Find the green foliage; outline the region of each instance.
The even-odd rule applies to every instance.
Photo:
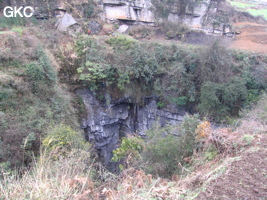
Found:
[[[159,108],[163,108],[165,105],[165,103],[161,101],[160,100],[157,104],[158,109]]]
[[[0,85],[0,111],[5,111],[11,108],[16,105],[17,105],[17,102],[13,101],[13,100],[16,96],[14,94],[14,90],[10,87]]]
[[[167,104],[171,102],[183,107],[192,109],[197,108],[204,115],[210,115],[219,121],[227,116],[237,116],[240,110],[252,102],[256,101],[262,90],[267,89],[267,83],[266,79],[267,71],[265,68],[266,64],[263,57],[242,52],[230,51],[221,45],[220,41],[215,41],[203,49],[180,46],[170,45],[172,46],[149,43],[140,43],[129,40],[125,38],[110,38],[106,42],[109,46],[99,45],[98,41],[88,37],[81,37],[76,44],[76,49],[79,62],[77,63],[79,76],[80,80],[84,81],[91,89],[95,90],[99,89],[104,84],[107,90],[115,87],[122,92],[126,92],[135,99],[137,103],[141,103],[142,96],[149,95],[153,93],[162,97],[161,102]],[[186,28],[181,28],[182,31],[186,31]],[[159,107],[163,106],[160,102]]]
[[[122,140],[120,147],[115,150],[113,150],[113,156],[111,160],[111,161],[116,162],[118,162],[122,160],[125,160],[125,162],[124,166],[128,167],[133,165],[137,159],[138,160],[140,157],[140,152],[143,150],[144,146],[142,139],[138,137],[133,137],[127,138],[123,137]],[[121,166],[120,168],[122,168]]]
[[[88,61],[85,63],[86,67],[81,67],[76,70],[78,71],[76,72],[81,73],[80,78],[80,80],[87,81],[89,81],[92,86],[91,89],[97,89],[97,82],[103,82],[107,77],[107,73],[105,72],[109,70],[109,66],[103,65],[102,65]]]
[[[157,125],[155,127],[148,131],[148,138],[146,143],[145,148],[142,154],[143,161],[146,163],[145,170],[149,173],[163,177],[171,177],[171,175],[175,173],[179,173],[181,169],[179,165],[180,164],[184,165],[185,163],[183,159],[188,156],[192,155],[196,143],[195,138],[195,130],[199,122],[198,116],[185,116],[184,120],[181,125],[171,126],[166,127],[162,128]]]
[[[19,168],[30,163],[34,155],[38,155],[40,151],[40,140],[41,134],[47,132],[47,127],[62,123],[68,124],[73,127],[78,127],[74,108],[72,104],[70,95],[57,85],[57,74],[54,66],[53,66],[50,58],[45,50],[37,44],[33,44],[26,50],[26,46],[21,40],[14,36],[4,38],[6,59],[1,59],[0,84],[0,130],[1,145],[0,152],[0,163],[9,163],[11,168],[15,167]]]
[[[201,91],[200,101],[199,108],[202,113],[207,113],[211,116],[215,117],[216,120],[220,120],[228,115],[238,115],[238,112],[242,106],[242,105],[245,101],[247,96],[247,91],[243,80],[239,78],[233,78],[229,83],[219,84],[214,83],[210,82],[207,82],[202,86]]]
[[[120,89],[123,90],[128,83],[137,81],[141,84],[143,84],[146,86],[150,85],[153,80],[158,67],[157,63],[154,57],[149,54],[149,52],[145,51],[140,45],[126,39],[116,38],[111,38],[106,42],[111,45],[113,49],[113,54],[107,54],[105,49],[97,44],[95,43],[97,42],[89,38],[83,38],[82,40],[77,42],[77,52],[80,57],[81,61],[81,67],[77,69],[80,74],[80,80],[85,80],[88,82],[92,89],[97,89],[104,81],[107,86],[114,84]]]
[[[129,31],[129,35],[132,36],[137,39],[145,38],[147,36],[151,33],[151,29],[148,27],[140,25],[141,26],[132,26]]]
[[[77,71],[80,75],[79,79],[85,81],[89,84],[91,89],[94,90],[98,88],[102,83],[104,81],[110,81],[104,79],[113,79],[113,73],[114,72],[110,71],[110,67],[106,62],[104,53],[101,46],[97,44],[98,43],[94,40],[88,37],[81,37],[76,43],[76,51],[79,57],[79,63],[76,63],[81,66],[77,69]]]
[[[14,26],[24,26],[26,22],[25,19],[26,18],[18,17],[11,17],[9,18],[5,17],[1,17],[0,20],[0,29],[9,29],[13,27]]]
[[[47,135],[42,141],[42,145],[50,152],[58,152],[58,151],[63,149],[64,150],[68,149],[69,150],[77,148],[78,149],[83,149],[86,145],[85,141],[82,135],[74,130],[69,126],[62,124],[56,126],[49,131],[48,131]]]
[[[20,36],[22,36],[23,30],[23,28],[21,27],[14,27],[13,26],[12,31],[19,33]]]
[[[45,73],[43,67],[36,62],[33,62],[26,65],[26,73],[28,77],[29,80],[34,81],[44,81],[46,77],[45,78]]]
[[[93,13],[94,15],[95,8],[94,1],[92,0],[88,0],[88,5],[86,10],[85,17],[88,18],[92,17]]]
[[[200,59],[200,66],[197,70],[197,74],[199,78],[199,80],[203,83],[207,81],[209,81],[217,83],[222,83],[227,82],[233,75],[234,77],[234,71],[235,69],[230,61],[232,60],[232,56],[230,52],[224,47],[221,45],[219,40],[217,40],[211,44],[212,45],[208,47],[199,53]]]
[[[209,161],[213,160],[218,154],[218,152],[215,147],[212,146],[210,147],[206,150],[204,152],[204,158]]]
[[[197,72],[200,83],[198,87],[200,86],[200,103],[198,107],[201,113],[212,116],[217,120],[221,120],[228,116],[238,116],[240,110],[252,102],[257,100],[262,90],[266,88],[266,83],[263,77],[267,70],[263,68],[262,58],[257,58],[252,54],[246,54],[243,52],[229,52],[216,41],[214,44],[201,54],[201,65]]]
[[[188,97],[184,96],[180,96],[182,97],[175,98],[173,101],[178,105],[181,106],[186,105],[186,104],[188,101]]]
[[[184,39],[185,34],[189,32],[190,30],[188,26],[184,24],[177,22],[164,21],[160,23],[158,23],[158,30],[166,34],[167,39],[171,39],[176,37],[177,38],[181,40],[185,40]]]
[[[32,149],[34,141],[36,140],[36,137],[34,133],[32,131],[27,137],[23,139],[23,142],[22,147],[25,149]]]
[[[37,50],[37,54],[39,58],[38,63],[42,66],[45,73],[46,74],[47,82],[49,81],[50,84],[54,84],[57,80],[57,74],[55,70],[54,66],[52,66],[50,60],[42,47],[38,47]]]
[[[250,145],[254,139],[255,139],[253,135],[252,135],[247,134],[243,136],[243,141],[246,142],[247,145]]]
[[[214,32],[215,28],[217,28],[221,26],[221,24],[224,24],[225,25],[230,23],[229,13],[221,10],[220,11],[216,13],[212,21],[213,29]]]
[[[115,50],[119,51],[123,51],[128,50],[133,48],[134,42],[125,38],[119,38],[113,37],[111,38],[107,40],[106,39],[106,43],[112,46]]]
[[[55,68],[54,70],[54,66],[52,66],[49,59],[44,51],[45,50],[41,47],[38,47],[36,50],[36,54],[38,58],[37,62],[32,62],[26,65],[26,69],[25,74],[27,78],[27,82],[28,81],[32,83],[32,86],[33,92],[38,92],[39,88],[40,90],[40,85],[45,84],[48,86],[51,86],[55,84],[57,80],[57,74]]]

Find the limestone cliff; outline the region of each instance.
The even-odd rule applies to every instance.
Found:
[[[86,89],[77,90],[77,94],[81,96],[83,100],[86,109],[87,117],[82,120],[82,129],[84,129],[86,139],[92,142],[95,146],[106,167],[111,171],[116,171],[116,164],[110,161],[113,155],[111,152],[119,146],[120,139],[126,135],[135,133],[145,138],[146,131],[152,127],[154,123],[158,121],[162,127],[167,124],[179,124],[183,119],[184,112],[176,109],[158,109],[156,102],[156,97],[144,97],[144,104],[141,106],[137,104],[129,97],[123,97],[117,100],[112,100],[108,94],[105,95],[106,103],[101,103],[91,91]]]
[[[186,2],[182,0],[178,1],[171,1],[167,3],[163,1],[143,0],[103,0],[103,2],[97,5],[102,8],[102,13],[100,13],[101,19],[107,21],[112,21],[117,20],[122,22],[143,23],[153,23],[156,21],[161,21],[165,17],[168,21],[175,22],[182,22],[190,26],[195,27],[202,27],[203,22],[207,19],[207,15],[211,13],[211,14],[216,12],[218,7],[218,0],[193,0]]]

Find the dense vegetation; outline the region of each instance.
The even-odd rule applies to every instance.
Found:
[[[200,139],[201,137],[197,139],[197,135],[195,131],[200,122],[199,116],[195,115],[193,116],[186,116],[182,123],[179,125],[172,125],[161,127],[157,122],[152,129],[147,132],[147,137],[144,141],[138,137],[133,137],[123,138],[120,148],[113,151],[114,157],[113,155],[112,161],[118,162],[119,161],[123,161],[120,166],[121,170],[125,168],[135,167],[144,170],[146,173],[161,177],[170,178],[174,174],[181,174],[182,167],[187,165],[184,159],[188,157],[193,155],[193,151],[200,145]]]
[[[224,47],[217,40],[208,47],[201,47],[202,51],[197,47],[189,47],[172,45],[170,46],[151,43],[140,43],[123,38],[111,38],[105,42],[109,45],[98,44],[98,41],[87,37],[82,37],[77,41],[76,46],[77,53],[80,64],[78,69],[79,79],[83,81],[94,90],[102,88],[103,84],[108,88],[117,88],[135,99],[136,103],[140,103],[143,96],[157,93],[160,100],[159,105],[162,107],[170,102],[174,103],[178,106],[184,106],[190,111],[197,111],[218,121],[225,119],[227,117],[238,116],[240,110],[251,103],[256,101],[261,91],[266,89],[267,85],[265,78],[266,57],[264,56],[229,50]]]
[[[33,154],[39,155],[40,139],[45,135],[49,128],[57,125],[63,123],[73,126],[77,126],[77,121],[73,107],[71,103],[71,96],[59,86],[57,73],[52,55],[48,53],[36,39],[29,37],[22,39],[16,36],[3,37],[2,43],[6,48],[1,48],[0,55],[1,64],[0,85],[0,126],[1,130],[0,137],[0,159],[1,165],[7,168],[12,167],[21,167],[21,165],[28,165],[31,161]]]

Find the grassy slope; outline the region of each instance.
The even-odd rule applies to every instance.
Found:
[[[0,184],[1,197],[4,199],[38,199],[42,200],[55,199],[68,199],[85,200],[93,199],[97,200],[104,199],[122,199],[127,200],[136,199],[140,200],[147,199],[214,199],[218,198],[233,199],[256,198],[260,199],[266,197],[266,190],[267,173],[266,168],[267,160],[265,159],[267,155],[266,146],[267,137],[266,114],[266,102],[267,96],[264,95],[257,106],[253,109],[245,114],[238,122],[239,126],[233,126],[227,129],[216,130],[214,133],[223,136],[224,145],[229,148],[221,154],[209,156],[210,150],[206,150],[195,153],[190,162],[192,164],[190,168],[183,168],[185,175],[174,175],[172,180],[157,178],[138,170],[130,169],[124,171],[119,178],[111,179],[102,185],[92,182],[89,173],[84,173],[84,167],[90,168],[84,164],[87,157],[87,152],[74,152],[66,159],[63,158],[56,162],[48,156],[42,155],[39,162],[34,163],[32,170],[25,173],[21,178],[17,179],[16,175],[9,176],[9,173],[2,173],[2,178]],[[207,147],[211,144],[207,137],[205,140]]]
[[[256,16],[263,16],[267,21],[267,3],[263,1],[259,1],[245,0],[227,0],[230,4],[232,6],[241,11],[245,11],[250,13],[251,15]]]
[[[1,42],[0,55],[1,62],[0,69],[0,135],[1,140],[0,151],[0,158],[1,164],[4,168],[13,167],[17,167],[30,162],[32,155],[31,151],[37,154],[39,153],[40,137],[47,133],[48,128],[60,123],[64,123],[74,126],[78,126],[71,101],[72,97],[59,83],[57,76],[57,64],[52,54],[48,52],[40,39],[36,35],[34,29],[24,30],[20,28],[11,29],[13,30],[0,35]]]

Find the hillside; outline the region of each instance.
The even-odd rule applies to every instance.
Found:
[[[267,162],[266,158],[267,130],[266,122],[267,54],[267,22],[261,17],[249,15],[266,8],[265,2],[255,1],[206,1],[199,4],[194,1],[165,1],[164,5],[157,1],[143,1],[143,5],[135,1],[44,1],[34,0],[25,2],[38,7],[33,18],[0,18],[0,199],[72,199],[76,200],[99,199],[244,199],[265,199],[267,195]],[[63,29],[58,28],[65,15],[77,22]],[[20,5],[20,2],[2,0],[0,9],[7,5]]]
[[[256,1],[252,0],[232,0],[234,1],[228,0],[227,2],[232,6],[237,9],[241,11],[243,11],[248,12],[254,16],[263,16],[266,20],[267,18],[267,4],[265,0],[260,0]]]
[[[267,26],[265,25],[253,23],[245,22],[241,22],[239,23],[235,23],[234,26],[241,31],[242,34],[236,36],[235,40],[234,40],[230,46],[233,48],[249,51],[261,52],[265,54],[266,54],[267,50],[266,46],[267,36]]]

